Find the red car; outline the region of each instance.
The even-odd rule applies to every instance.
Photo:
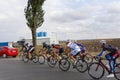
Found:
[[[9,56],[16,57],[18,54],[18,49],[16,48],[4,46],[3,46],[1,47],[0,48],[0,56],[4,58],[8,57]]]

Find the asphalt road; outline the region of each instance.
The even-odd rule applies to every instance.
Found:
[[[25,63],[21,61],[17,58],[8,58],[6,59],[0,59],[0,80],[93,80],[88,74],[87,72],[83,73],[80,73],[74,69],[71,68],[68,72],[64,72],[59,69],[57,65],[55,68],[51,68],[46,64],[41,65],[37,63],[29,62],[30,63]],[[106,78],[106,74],[101,80],[115,80],[114,78],[108,79]]]

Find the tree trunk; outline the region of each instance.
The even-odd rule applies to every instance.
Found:
[[[35,53],[37,53],[36,46],[37,48],[36,39],[36,28],[35,28],[33,29],[32,30],[32,39],[33,45],[35,48]]]
[[[36,28],[37,30],[36,26],[37,28],[36,21],[36,17],[37,16],[33,15],[34,17],[33,22],[34,20],[34,24],[32,30],[32,38],[33,42],[32,40],[33,44],[34,48],[35,46],[35,53],[37,53],[37,49],[36,38]]]

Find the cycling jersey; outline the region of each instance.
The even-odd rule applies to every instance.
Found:
[[[61,45],[57,44],[52,44],[52,47],[58,50],[59,55],[61,55],[64,51],[64,49]]]
[[[24,52],[28,52],[29,47],[28,44],[24,44],[22,45],[22,49]]]
[[[43,48],[47,49],[47,52],[45,53],[50,53],[51,51],[51,46],[45,43],[43,43]]]
[[[69,47],[70,47],[72,51],[71,52],[72,55],[74,55],[78,54],[81,50],[77,44],[72,42],[70,42],[66,45]]]
[[[43,48],[50,49],[51,48],[50,45],[46,44],[43,44]]]
[[[98,56],[102,56],[105,52],[105,51],[109,51],[111,56],[112,56],[117,52],[117,48],[111,45],[103,45],[103,48],[101,52]]]
[[[60,49],[62,47],[59,45],[54,45],[53,48]]]
[[[30,53],[34,53],[33,52],[35,48],[31,45],[30,45],[28,49],[29,54]]]
[[[86,47],[82,44],[77,43],[77,44],[80,48],[81,49],[81,53],[85,53]]]

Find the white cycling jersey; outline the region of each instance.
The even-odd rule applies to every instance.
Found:
[[[79,52],[81,51],[81,50],[77,44],[72,42],[70,42],[66,45],[71,48],[72,52],[71,50],[71,54],[75,55]]]

